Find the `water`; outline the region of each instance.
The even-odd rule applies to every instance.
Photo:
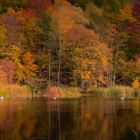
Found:
[[[53,101],[46,100],[48,99],[16,100],[10,101],[6,100],[4,101],[0,101],[0,140],[140,140],[140,100],[136,99],[130,100],[122,100],[124,101],[111,99],[109,100],[99,99],[91,97],[84,97],[80,99],[69,100]]]

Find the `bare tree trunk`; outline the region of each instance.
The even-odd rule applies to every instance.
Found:
[[[62,40],[61,31],[61,22],[60,7],[60,1],[59,0],[55,0],[57,10],[58,16],[58,21],[59,35],[59,44],[58,59],[58,72],[57,77],[58,75],[58,79],[57,84],[59,88],[60,86],[60,81],[61,67],[61,48],[62,44],[61,40],[62,42],[61,38]],[[58,125],[59,129],[58,127],[59,131],[59,140],[61,140],[61,123],[60,108],[60,102],[58,102],[58,123],[59,127]]]
[[[49,55],[48,53],[49,57],[49,69],[48,67],[49,71],[49,86],[50,88],[51,76],[51,56],[50,52],[51,53],[49,48]]]
[[[62,41],[61,28],[61,21],[60,8],[60,4],[59,0],[56,0],[56,6],[58,14],[58,21],[59,35],[59,45],[58,58],[58,76],[57,74],[58,78],[58,82],[57,83],[59,88],[60,84],[60,80],[61,68],[61,51]]]

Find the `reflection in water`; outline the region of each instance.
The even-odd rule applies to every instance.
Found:
[[[89,97],[85,97],[77,100],[71,100],[51,101],[44,99],[23,100],[13,101],[0,101],[0,140],[140,140],[140,102],[138,99],[134,100],[127,100],[123,101],[115,100],[108,100],[100,99]]]

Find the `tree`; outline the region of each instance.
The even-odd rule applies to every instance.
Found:
[[[0,32],[1,30],[0,35],[0,47],[4,46],[6,42],[6,37],[5,33],[6,35],[6,30],[2,22],[0,25]]]
[[[140,46],[139,48],[140,41],[139,39],[140,35],[139,37],[140,29],[139,31],[140,27],[140,22],[139,13],[140,15],[139,7],[140,3],[139,1],[135,1],[131,6],[130,4],[130,7],[128,11],[127,10],[127,14],[125,14],[127,18],[128,19],[128,16],[129,18],[129,20],[128,20],[127,21],[126,28],[127,30],[126,31],[128,35],[127,36],[127,42],[126,40],[127,46],[126,53],[128,58],[131,59],[135,59],[135,56],[140,53]],[[129,12],[129,15],[128,14]]]
[[[18,46],[15,45],[10,46],[9,48],[3,47],[3,48],[1,48],[1,50],[0,50],[0,55],[3,60],[2,61],[1,64],[4,64],[4,63],[7,64],[8,64],[3,67],[3,69],[5,72],[8,73],[7,76],[10,74],[10,70],[11,70],[11,74],[12,76],[9,77],[10,79],[14,79],[15,82],[21,83],[27,79],[31,77],[33,77],[36,71],[35,70],[36,70],[36,65],[34,64],[34,60],[32,59],[32,57],[30,53],[26,53],[24,54],[20,48]],[[7,61],[3,61],[5,58],[6,60],[10,60],[10,62],[7,62]],[[15,74],[12,74],[13,72],[12,71],[15,71]],[[13,68],[12,68],[12,64],[13,64],[14,70],[13,70]],[[8,73],[8,70],[9,70],[9,73]],[[13,78],[10,78],[10,77],[13,77]],[[11,62],[12,64],[9,63]],[[11,67],[11,69],[10,68]],[[14,77],[13,76],[14,75]]]
[[[109,49],[105,44],[100,42],[99,38],[97,36],[94,31],[87,29],[83,26],[81,25],[77,25],[71,29],[65,34],[64,43],[63,54],[65,54],[64,57],[66,57],[68,59],[63,65],[68,68],[74,68],[71,70],[73,77],[73,79],[76,79],[76,84],[81,83],[82,85],[88,83],[88,85],[106,85],[106,76],[110,59],[111,59],[111,54]],[[73,64],[71,67],[70,64]],[[102,52],[100,51],[101,49],[102,51]],[[110,58],[108,57],[109,55],[110,57]]]
[[[138,1],[136,1],[133,6],[133,8],[132,15],[135,20],[134,21],[130,21],[128,27],[130,28],[127,28],[131,31],[130,32],[132,35],[135,42],[135,43],[140,44],[140,35],[139,37],[140,33],[140,9],[139,11],[140,2]]]
[[[23,56],[22,60],[23,62],[23,68],[24,78],[25,76],[24,80],[26,80],[27,78],[27,80],[35,76],[36,71],[37,67],[34,62],[34,60],[30,52],[26,52]]]
[[[22,37],[20,30],[21,32],[21,26],[18,20],[17,21],[17,16],[15,10],[12,8],[8,8],[7,13],[2,14],[1,19],[4,25],[6,30],[5,29],[6,34],[6,38],[7,38],[6,42],[6,46],[9,46],[13,44],[18,44],[20,47],[20,45],[22,42],[22,40],[20,40],[20,37]],[[18,40],[16,39],[19,38]]]
[[[51,0],[28,0],[27,8],[28,7],[30,9],[34,9],[38,16],[41,16],[47,9],[51,2]]]

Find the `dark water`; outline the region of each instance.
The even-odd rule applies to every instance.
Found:
[[[132,100],[126,100],[122,101],[118,100],[106,100],[89,97],[84,97],[84,98],[72,100],[54,101],[49,101],[46,99],[19,100],[9,101],[0,101],[0,140],[140,140],[140,100],[136,99]]]

